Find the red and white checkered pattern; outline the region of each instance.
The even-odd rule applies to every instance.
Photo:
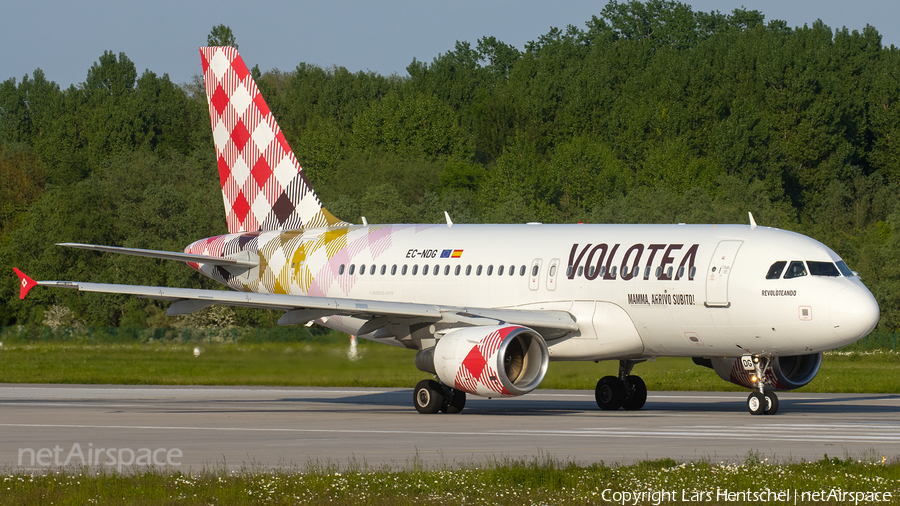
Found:
[[[241,57],[235,48],[229,47],[200,47],[201,58],[229,233],[287,230],[321,227],[344,224],[324,209],[314,192]]]
[[[497,330],[482,338],[478,344],[472,347],[457,372],[454,384],[455,388],[472,394],[486,396],[494,392],[500,395],[512,395],[500,382],[497,371],[493,365],[497,363],[497,354],[501,344],[508,334],[517,327],[509,326]]]

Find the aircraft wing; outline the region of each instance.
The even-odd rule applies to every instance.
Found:
[[[374,320],[385,321],[381,318],[420,318],[426,321],[465,321],[494,320],[562,333],[579,330],[575,318],[565,311],[451,307],[417,303],[276,294],[214,290],[64,281],[34,281],[18,269],[14,269],[21,281],[20,299],[24,297],[33,286],[46,286],[76,289],[80,291],[123,294],[174,302],[166,312],[170,316],[188,314],[212,305],[238,306],[288,311],[278,323],[286,325],[301,323],[326,316],[345,315],[371,320],[370,332],[380,328]]]

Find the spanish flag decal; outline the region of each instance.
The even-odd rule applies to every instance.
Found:
[[[460,258],[463,252],[462,248],[458,250],[454,250],[451,256],[451,258]]]

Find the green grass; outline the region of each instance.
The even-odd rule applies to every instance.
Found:
[[[758,504],[764,496],[767,504],[794,504],[794,494],[820,492],[824,494],[847,493],[841,501],[814,501],[822,504],[867,504],[865,494],[892,494],[886,503],[895,503],[900,494],[900,463],[873,454],[866,459],[826,458],[816,462],[769,462],[750,452],[742,463],[693,462],[680,464],[670,459],[643,462],[627,466],[596,464],[583,467],[574,463],[561,463],[546,455],[529,460],[503,460],[452,468],[426,468],[415,463],[404,469],[371,469],[364,465],[345,468],[312,464],[303,469],[246,469],[236,472],[210,470],[194,473],[135,469],[127,473],[80,469],[62,469],[36,474],[17,471],[0,474],[0,505],[54,504],[59,505],[109,504],[124,505],[340,504],[408,505],[431,504],[517,504],[689,504],[703,498],[707,504]],[[796,505],[814,502],[800,494]],[[773,493],[791,494],[774,501]],[[624,494],[645,493],[637,498],[618,495]],[[742,495],[722,496],[725,492]]]
[[[357,360],[348,359],[348,345],[294,343],[230,344],[107,344],[101,345],[50,343],[3,345],[0,349],[0,383],[139,384],[172,385],[240,385],[410,387],[428,375],[417,370],[413,365],[414,351],[364,342],[359,345]],[[900,376],[900,353],[826,354],[822,368],[814,381],[799,391],[818,392],[882,393],[896,391],[896,378]],[[662,358],[636,365],[634,372],[643,377],[650,390],[745,391],[740,387],[723,381],[711,370],[694,364],[687,358]],[[553,362],[540,388],[561,389],[592,389],[600,377],[617,373],[617,361],[591,362]],[[198,358],[192,354],[195,346],[202,350]]]

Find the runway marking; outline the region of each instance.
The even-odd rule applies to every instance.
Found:
[[[341,434],[444,435],[481,436],[526,436],[565,437],[619,438],[700,439],[718,438],[732,438],[742,441],[750,439],[804,442],[816,442],[839,443],[849,442],[876,443],[900,443],[900,430],[895,434],[870,434],[856,435],[843,433],[830,436],[783,433],[766,431],[758,427],[741,426],[737,427],[724,427],[720,431],[697,434],[694,427],[674,427],[663,430],[642,431],[612,430],[605,428],[590,428],[561,431],[522,430],[486,431],[420,431],[364,429],[320,429],[220,427],[100,425],[73,424],[0,424],[0,427],[104,429],[184,431],[188,430],[242,432],[322,433]]]

